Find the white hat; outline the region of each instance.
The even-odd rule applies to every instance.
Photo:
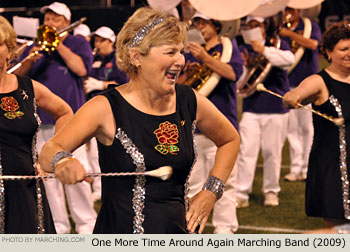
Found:
[[[90,35],[91,32],[89,28],[86,24],[81,24],[75,28],[73,32],[74,37],[76,35],[80,35],[85,36],[85,37]]]
[[[250,21],[254,20],[260,23],[263,23],[264,22],[264,18],[259,16],[256,16],[248,15],[246,19],[246,23],[247,25]]]
[[[115,42],[115,34],[112,29],[108,28],[110,27],[103,26],[99,28],[94,32],[93,31],[92,35],[97,35],[104,38],[108,39],[112,42]]]
[[[200,18],[205,20],[209,20],[211,19],[207,16],[197,11],[192,17],[191,19],[198,18]]]
[[[55,2],[47,6],[42,7],[40,10],[41,13],[45,13],[48,10],[50,10],[56,13],[57,14],[64,16],[67,20],[71,20],[71,13],[69,9],[66,4],[58,2]]]

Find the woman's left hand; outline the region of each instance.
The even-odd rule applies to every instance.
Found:
[[[213,193],[207,190],[202,190],[197,194],[190,199],[189,202],[189,210],[186,214],[187,228],[191,233],[194,233],[198,225],[200,226],[198,232],[199,234],[203,232],[206,223],[208,219],[212,209],[213,208],[216,201],[216,195]]]

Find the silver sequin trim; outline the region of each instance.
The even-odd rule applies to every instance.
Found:
[[[347,164],[346,159],[347,155],[346,146],[346,138],[345,140],[346,133],[345,128],[345,124],[342,124],[339,128],[339,137],[340,159],[340,168],[342,185],[343,197],[344,217],[349,220],[350,220],[350,202],[349,187],[349,183],[347,169]],[[338,100],[332,94],[329,98],[331,104],[334,106],[339,118],[343,118],[342,109],[340,104]]]
[[[42,197],[42,193],[40,185],[40,179],[37,179],[36,182],[37,203],[37,217],[38,221],[37,232],[38,234],[42,234],[45,233],[44,220],[43,201]],[[38,154],[36,146],[37,140],[37,135],[40,128],[41,122],[41,121],[37,113],[37,107],[35,97],[33,100],[34,114],[34,116],[38,124],[37,130],[36,131],[33,137],[32,144],[32,149],[33,165],[35,173],[36,176],[37,174],[38,176],[36,167],[38,160]]]
[[[37,203],[37,216],[38,220],[37,233],[42,234],[40,233],[45,233],[44,224],[44,217],[43,210],[42,195],[40,185],[40,181],[38,180],[36,181]],[[5,230],[5,189],[4,185],[3,180],[0,180],[0,233],[4,234]],[[36,176],[37,174],[36,167],[36,163],[38,159],[38,154],[36,148],[37,135],[41,122],[39,117],[37,113],[37,108],[35,98],[33,99],[34,115],[35,119],[36,119],[39,126],[33,137],[32,144],[32,156],[34,165],[34,169]],[[0,153],[0,175],[3,175],[3,171],[1,161],[1,151]]]
[[[185,194],[184,199],[185,201],[185,205],[186,213],[189,209],[189,200],[188,196],[190,188],[189,187],[189,179],[193,168],[197,160],[198,152],[197,146],[196,145],[194,136],[196,127],[196,121],[193,121],[192,126],[192,131],[193,143],[194,155],[194,159],[191,167],[187,178],[185,184]]]
[[[133,222],[133,234],[143,234],[144,232],[143,224],[144,220],[144,213],[143,215],[145,196],[145,186],[146,180],[144,175],[137,175],[133,191],[133,197],[132,201],[133,205],[133,209],[135,214]],[[144,157],[139,151],[137,147],[133,144],[131,139],[127,135],[120,127],[117,131],[116,137],[120,142],[123,147],[126,151],[126,153],[130,154],[134,164],[136,165],[136,172],[145,172],[146,170],[144,161]]]
[[[146,25],[139,30],[135,35],[132,40],[132,42],[129,46],[129,48],[132,48],[138,46],[141,42],[144,37],[145,36],[149,33],[151,29],[152,29],[157,25],[161,23],[166,19],[162,18],[157,18],[151,23],[147,25]]]
[[[4,180],[1,179],[0,182],[0,234],[4,234],[5,228],[5,193]],[[1,159],[1,147],[0,149],[0,176],[3,175],[3,171]]]

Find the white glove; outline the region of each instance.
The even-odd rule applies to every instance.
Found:
[[[85,92],[88,93],[89,93],[95,90],[104,90],[105,88],[104,81],[98,80],[92,77],[88,77],[88,79],[84,81]]]

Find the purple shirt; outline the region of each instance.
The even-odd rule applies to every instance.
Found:
[[[29,76],[33,79],[43,84],[47,87],[54,93],[59,96],[69,104],[74,112],[76,112],[80,106],[84,104],[85,100],[85,96],[83,88],[83,78],[78,76],[69,69],[57,51],[55,51],[49,54],[44,52],[42,58],[35,62],[29,72]],[[66,39],[63,42],[70,50],[81,57],[88,72],[89,72],[93,60],[92,51],[90,45],[84,37],[68,35]],[[54,119],[48,114],[38,108],[38,113],[43,124],[55,124]],[[31,48],[29,46],[20,57],[23,58],[27,56]]]
[[[298,64],[288,76],[290,85],[292,87],[297,87],[300,83],[302,81],[307,77],[318,72],[319,68],[318,59],[319,52],[318,49],[314,50],[309,49],[305,49],[304,53]],[[315,21],[311,21],[312,26],[312,30],[310,38],[316,40],[321,44],[321,38],[322,34],[319,26]],[[298,34],[303,34],[304,27],[304,23],[301,18],[298,25],[294,31],[295,32],[302,31]],[[291,46],[291,41],[289,37],[282,37],[288,42]]]
[[[94,63],[92,64],[92,68],[89,74],[89,76],[90,76],[96,79],[106,81],[114,81],[119,84],[123,84],[128,82],[129,80],[125,72],[121,71],[117,66],[116,61],[116,57],[115,55],[116,51],[114,50],[113,52],[107,55],[102,56],[100,55],[95,55],[94,58]],[[102,92],[100,91],[93,91],[87,95],[90,97],[92,97]]]
[[[289,111],[283,104],[282,99],[272,95],[266,92],[259,92],[257,91],[250,96],[243,99],[243,112],[262,113],[269,113],[267,114],[276,113],[285,113]],[[287,71],[281,69],[277,67],[272,67],[270,72],[263,82],[264,86],[268,89],[281,95],[283,95],[290,90],[289,84],[288,82]],[[245,44],[240,46],[241,53],[242,51],[243,53],[246,48],[250,56],[253,56],[257,54],[250,45]],[[287,42],[281,39],[281,43],[280,50],[291,50]]]
[[[218,84],[208,97],[209,100],[225,115],[238,131],[237,101],[236,86],[236,81],[232,81],[223,77],[221,77]],[[239,79],[243,71],[243,61],[240,54],[237,44],[235,38],[232,42],[233,55],[228,63],[234,71],[236,76],[236,80]],[[211,55],[214,51],[218,51],[221,55],[223,49],[222,44],[218,44],[209,50],[208,53]],[[203,63],[198,60],[190,53],[186,53],[185,56],[186,61]]]

